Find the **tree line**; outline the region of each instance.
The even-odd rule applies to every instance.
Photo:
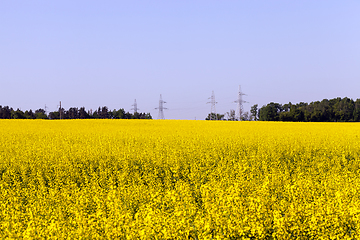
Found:
[[[290,103],[283,104],[271,102],[268,104],[258,108],[258,104],[252,105],[250,112],[243,112],[241,116],[241,121],[251,121],[255,120],[266,121],[281,121],[304,122],[360,122],[360,99],[354,100],[346,97],[342,98],[338,97],[330,100],[326,99],[309,103],[302,102],[295,104]],[[235,110],[231,109],[228,113],[222,114],[209,113],[205,120],[219,120],[238,121],[239,119],[235,114]]]
[[[272,102],[260,108],[255,114],[255,118],[257,118],[261,121],[282,121],[305,122],[360,122],[360,99],[354,100],[346,97],[342,98],[338,97],[330,100],[326,99],[319,101],[309,103],[301,102],[296,104],[288,103],[283,105],[281,104]],[[251,115],[254,115],[253,111]]]
[[[40,108],[34,111],[30,110],[23,111],[19,109],[15,110],[8,106],[2,107],[0,104],[0,119],[152,119],[151,113],[139,113],[137,112],[133,113],[127,112],[122,108],[116,110],[110,111],[106,106],[99,108],[94,111],[90,110],[86,111],[85,107],[78,108],[76,107],[72,107],[67,110],[61,108],[57,111],[50,112],[47,114],[45,110]]]

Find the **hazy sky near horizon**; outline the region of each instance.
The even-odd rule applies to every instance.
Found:
[[[261,106],[270,102],[287,103],[309,102],[340,97],[360,98],[360,1],[311,0],[291,1],[284,0],[270,1],[190,1],[186,0],[176,1],[67,1],[0,1],[0,105],[27,110],[48,107],[48,111],[56,111],[60,100],[65,109],[84,106],[87,110],[105,106],[112,110],[122,108],[130,112],[135,98],[140,112],[150,112],[155,119],[158,115],[157,108],[160,94],[166,102],[164,114],[166,119],[204,119],[210,111],[209,97],[214,90],[217,103],[216,108],[218,113],[224,113],[235,108],[239,84],[246,95],[244,109],[248,111],[253,104]]]

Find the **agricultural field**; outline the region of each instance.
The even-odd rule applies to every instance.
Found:
[[[0,236],[4,239],[231,239],[360,239],[360,123],[300,123],[152,120],[0,120]]]

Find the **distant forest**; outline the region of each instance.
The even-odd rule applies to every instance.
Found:
[[[319,101],[308,103],[301,102],[296,104],[289,103],[282,105],[281,104],[272,102],[262,107],[256,112],[251,111],[253,116],[261,121],[283,121],[306,122],[360,122],[360,98],[355,101],[347,97],[343,98],[338,97],[330,100],[326,99]],[[252,109],[256,106],[255,104]]]
[[[118,110],[109,111],[109,109],[105,106],[94,111],[90,110],[86,111],[84,107],[79,108],[73,107],[66,110],[62,108],[57,111],[51,112],[47,115],[45,110],[41,108],[33,111],[31,109],[24,112],[19,109],[15,110],[8,106],[2,107],[0,104],[0,119],[152,119],[151,113],[140,113],[136,112],[132,114],[132,113],[127,112],[122,108]]]

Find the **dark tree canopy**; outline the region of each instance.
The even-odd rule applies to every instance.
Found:
[[[118,110],[114,109],[115,110],[111,111],[105,106],[103,106],[94,111],[90,110],[86,112],[85,107],[78,108],[74,107],[70,108],[67,110],[62,109],[61,111],[62,119],[152,119],[152,116],[148,113],[139,113],[135,112],[134,114],[127,112],[122,108]],[[59,111],[55,112],[50,112],[49,114],[49,118],[52,119],[59,119],[60,115]]]
[[[206,119],[204,120],[224,120],[224,116],[226,115],[222,114],[209,113]]]
[[[347,97],[343,98],[338,97],[333,99],[323,99],[321,102],[319,101],[308,103],[301,102],[297,104],[293,104],[290,102],[287,104],[282,105],[278,103],[274,103],[272,102],[264,106],[259,109],[259,120],[264,121],[285,121],[308,122],[345,122],[360,121],[360,98],[355,101]]]
[[[78,108],[76,107],[72,107],[67,110],[62,108],[57,111],[51,112],[47,115],[45,110],[40,108],[33,112],[31,109],[24,112],[19,109],[14,110],[8,106],[2,107],[0,104],[0,119],[152,119],[151,113],[141,113],[135,112],[134,114],[127,112],[122,108],[118,110],[109,111],[108,107],[105,106],[100,108],[93,112],[92,110],[86,111],[85,107]]]

